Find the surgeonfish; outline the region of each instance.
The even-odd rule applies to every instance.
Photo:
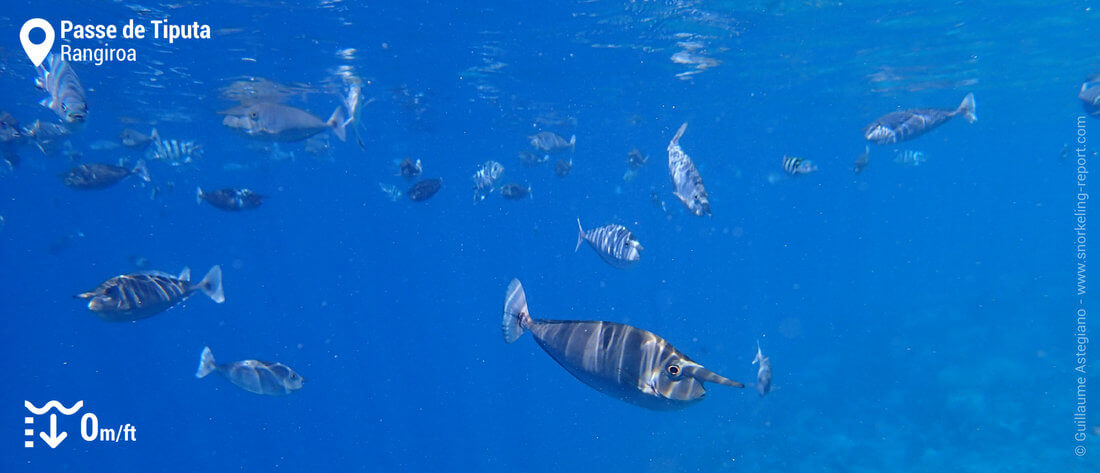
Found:
[[[688,209],[696,216],[711,215],[708,196],[701,177],[693,161],[679,146],[679,142],[688,124],[684,122],[668,145],[669,165],[669,172],[675,188],[674,193]]]
[[[613,224],[588,230],[584,230],[578,217],[578,236],[575,251],[579,251],[580,246],[586,241],[601,258],[611,266],[622,269],[630,268],[640,260],[640,251],[644,249],[643,247],[629,230],[621,225]]]
[[[83,122],[86,118],[88,111],[85,96],[85,91],[71,65],[57,54],[50,54],[44,62],[37,67],[36,86],[50,94],[47,98],[40,101],[42,105],[52,110],[67,123]]]
[[[881,117],[864,129],[864,135],[866,140],[880,145],[891,144],[915,138],[941,125],[957,115],[961,114],[971,123],[977,122],[974,97],[970,92],[963,100],[957,108],[952,110],[938,109],[915,109],[892,112]]]
[[[515,342],[524,332],[530,332],[542,349],[576,378],[598,391],[620,400],[650,409],[661,410],[682,409],[703,398],[706,393],[703,382],[711,382],[743,389],[743,384],[718,375],[693,361],[660,337],[648,331],[618,323],[598,321],[572,321],[535,319],[529,314],[524,290],[518,279],[513,279],[507,289],[502,325],[504,339],[508,343]]]
[[[762,397],[769,393],[771,388],[772,371],[770,361],[768,357],[762,354],[759,342],[757,342],[758,350],[756,355],[752,363],[758,365],[757,381],[756,388],[760,396]]]
[[[242,389],[257,394],[273,396],[288,395],[302,388],[305,380],[290,368],[282,363],[253,360],[244,360],[222,365],[217,364],[209,347],[204,347],[200,359],[200,363],[195,376],[202,379],[213,372],[219,373],[232,383]]]
[[[73,297],[83,299],[89,299],[88,308],[103,319],[109,321],[133,321],[153,316],[174,306],[191,296],[194,292],[201,291],[217,303],[223,303],[225,299],[222,284],[222,274],[220,266],[214,265],[199,283],[193,284],[190,280],[190,270],[186,268],[176,277],[157,271],[146,271],[117,276],[107,280],[91,291],[79,294]]]

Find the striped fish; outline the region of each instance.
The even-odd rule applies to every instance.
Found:
[[[606,262],[616,268],[625,269],[631,267],[640,260],[640,250],[644,249],[630,231],[621,225],[613,224],[585,231],[578,217],[578,237],[575,252],[579,250],[583,242],[587,241],[596,253]]]
[[[782,166],[785,172],[793,176],[804,174],[808,174],[817,171],[817,167],[816,164],[809,160],[799,157],[783,156],[782,161]]]
[[[757,341],[758,350],[752,364],[758,364],[758,368],[756,388],[761,397],[765,396],[770,391],[771,387],[772,372],[769,358],[762,353],[759,343]]]
[[[173,166],[178,166],[191,163],[196,158],[201,157],[201,145],[197,145],[192,141],[182,141],[171,139],[163,139],[155,128],[150,135],[151,141],[146,152],[147,159],[156,160],[167,161]]]
[[[972,93],[966,96],[957,108],[953,110],[935,109],[918,109],[898,111],[885,115],[866,127],[864,131],[865,139],[878,144],[891,144],[915,138],[941,125],[960,113],[971,123],[977,122],[974,97]]]
[[[191,284],[190,279],[190,270],[185,267],[178,277],[156,271],[149,271],[117,276],[104,282],[94,290],[73,297],[84,299],[89,299],[88,308],[106,321],[134,321],[155,315],[168,309],[186,299],[196,291],[201,291],[217,303],[221,303],[225,300],[222,285],[222,275],[220,266],[214,265],[199,284]]]
[[[508,288],[505,302],[502,327],[505,341],[512,344],[526,331],[530,331],[541,348],[576,378],[593,388],[612,397],[649,409],[660,410],[680,409],[702,399],[706,393],[703,382],[712,382],[738,388],[745,387],[742,383],[730,380],[706,369],[683,354],[659,336],[647,331],[618,323],[594,321],[567,321],[535,319],[530,316],[523,288],[518,279],[513,279]]]
[[[60,55],[50,54],[46,60],[37,67],[37,76],[35,82],[37,87],[47,92],[50,95],[39,103],[52,110],[67,123],[81,122],[85,120],[88,110],[85,98],[85,92],[75,72],[67,61],[63,60]]]
[[[686,129],[688,123],[684,123],[670,142],[668,146],[670,176],[676,189],[674,193],[695,216],[711,215],[707,193],[703,185],[703,181],[692,160],[680,147],[678,143]]]
[[[196,374],[196,378],[202,378],[215,371],[222,375],[233,384],[245,390],[256,394],[278,396],[290,394],[302,388],[305,380],[290,368],[282,363],[253,360],[244,360],[218,366],[209,347],[204,347],[200,360],[200,364]]]

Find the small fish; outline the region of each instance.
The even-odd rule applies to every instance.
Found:
[[[412,161],[411,158],[405,158],[399,163],[400,175],[407,179],[414,179],[422,173],[422,167],[421,160]]]
[[[783,156],[782,161],[782,167],[784,171],[791,176],[795,176],[803,174],[808,174],[817,171],[817,166],[813,161],[798,157]]]
[[[88,108],[85,99],[85,91],[71,65],[59,55],[50,54],[45,62],[37,66],[37,76],[35,82],[37,87],[46,91],[50,95],[39,103],[52,110],[67,123],[83,122],[87,116]]]
[[[383,184],[384,183],[379,182],[380,189],[392,202],[396,202],[403,194],[396,186]]]
[[[865,150],[855,161],[853,167],[854,172],[857,174],[861,173],[867,166],[869,163],[869,145],[865,145]]]
[[[584,230],[578,217],[578,238],[574,252],[578,251],[583,242],[587,241],[596,253],[606,262],[615,268],[626,269],[632,267],[640,260],[640,251],[644,249],[643,247],[628,229],[621,225],[613,224],[588,230]]]
[[[1100,118],[1100,87],[1096,87],[1100,84],[1100,75],[1093,75],[1088,78],[1081,86],[1078,98],[1081,102],[1084,109],[1089,115],[1095,118]]]
[[[0,158],[9,169],[14,169],[18,167],[21,161],[17,153],[18,146],[22,144],[26,141],[26,136],[18,121],[11,115],[8,112],[0,111]]]
[[[304,140],[313,136],[326,129],[331,129],[338,139],[345,142],[346,136],[345,128],[350,120],[345,118],[342,105],[337,107],[328,121],[324,121],[304,110],[290,106],[276,103],[257,103],[248,105],[242,105],[218,113],[225,115],[223,125],[243,133],[250,138],[288,142]]]
[[[103,189],[113,186],[128,176],[135,175],[145,182],[149,182],[150,178],[144,162],[139,160],[136,166],[132,169],[121,166],[99,163],[91,163],[78,166],[71,169],[60,176],[66,186],[78,189]]]
[[[689,210],[696,216],[711,215],[708,196],[701,177],[693,161],[681,148],[678,143],[688,124],[684,122],[668,145],[669,165],[669,170],[675,189],[674,193]]]
[[[513,279],[508,288],[505,301],[502,328],[504,338],[507,343],[515,342],[524,332],[530,331],[541,348],[576,378],[598,391],[620,400],[650,409],[661,410],[681,409],[704,398],[706,391],[703,382],[711,382],[743,389],[743,384],[718,375],[693,361],[656,334],[624,324],[598,321],[571,321],[536,319],[529,314],[524,290],[518,279]]]
[[[570,150],[575,148],[576,137],[574,134],[568,142],[563,137],[551,132],[540,132],[535,135],[527,137],[533,147],[545,153],[554,153],[569,149]]]
[[[923,152],[910,150],[903,150],[898,151],[893,161],[898,164],[915,167],[919,166],[927,161],[927,158]]]
[[[88,308],[104,320],[111,321],[133,321],[153,316],[170,308],[191,296],[195,291],[201,291],[217,303],[222,303],[225,299],[222,284],[222,274],[220,266],[214,265],[198,284],[192,284],[190,280],[190,270],[185,267],[177,278],[159,271],[146,271],[117,276],[105,281],[92,291],[79,294],[74,298],[89,299]]]
[[[302,388],[305,380],[291,369],[282,363],[253,360],[244,360],[222,365],[217,364],[209,347],[204,347],[200,359],[200,363],[195,375],[198,378],[203,378],[213,372],[219,373],[234,385],[247,391],[257,394],[275,396],[288,395]]]
[[[518,152],[518,157],[525,167],[534,167],[549,161],[550,157],[548,154],[538,154],[526,149]]]
[[[125,147],[139,150],[143,150],[153,142],[153,137],[149,136],[130,128],[124,128],[119,135],[119,141]],[[153,133],[155,134],[155,129]]]
[[[427,200],[436,194],[441,189],[442,181],[443,180],[436,178],[422,180],[413,185],[406,193],[411,200],[418,202]]]
[[[500,190],[502,197],[511,200],[521,200],[529,196],[531,192],[531,187],[524,187],[515,183],[509,183],[502,186]]]
[[[752,363],[758,365],[757,381],[756,386],[758,393],[762,397],[770,392],[771,386],[772,373],[770,361],[768,357],[763,355],[760,346],[759,342],[757,342],[758,350]]]
[[[891,144],[915,138],[941,125],[960,113],[971,123],[977,122],[974,97],[972,93],[966,96],[957,108],[953,110],[933,109],[917,109],[898,111],[885,115],[866,127],[863,132],[866,140],[880,145]]]
[[[634,149],[628,153],[628,166],[632,169],[636,169],[641,167],[645,165],[648,161],[648,156],[643,155],[641,151],[637,149]]]
[[[570,173],[573,166],[572,159],[568,160],[563,159],[559,159],[555,165],[555,173],[558,177],[562,178],[567,177]]]
[[[662,210],[665,214],[669,214],[666,204],[663,199],[660,198],[660,195],[656,189],[651,189],[650,196],[651,202],[656,206]]]
[[[146,158],[155,161],[165,161],[174,166],[178,166],[192,163],[197,158],[201,156],[202,152],[201,145],[197,145],[192,141],[183,141],[172,139],[163,139],[155,128],[151,133],[151,137],[150,145],[146,152]]]
[[[493,192],[493,187],[504,171],[504,167],[500,163],[493,161],[485,161],[477,170],[472,177],[474,184],[474,201],[483,200],[486,194]]]
[[[63,148],[63,144],[72,132],[66,126],[56,123],[43,122],[42,120],[37,120],[28,127],[23,130],[23,135],[30,139],[35,145],[44,155],[51,156],[55,155]]]
[[[201,204],[204,200],[219,209],[227,211],[237,211],[258,208],[266,196],[256,193],[249,189],[224,188],[209,192],[204,192],[200,187],[196,187],[196,203]]]

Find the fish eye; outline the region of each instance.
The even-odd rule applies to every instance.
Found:
[[[675,377],[679,376],[681,374],[681,370],[679,366],[672,364],[666,368],[669,375]]]
[[[253,120],[258,119],[258,112],[254,111],[249,114],[250,118],[255,119]]]

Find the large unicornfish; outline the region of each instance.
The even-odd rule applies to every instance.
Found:
[[[619,323],[596,321],[569,321],[534,319],[529,315],[524,290],[519,280],[513,279],[508,288],[505,302],[502,328],[505,341],[511,344],[525,332],[530,331],[538,344],[563,367],[578,379],[599,391],[616,398],[642,407],[658,410],[681,409],[705,397],[704,381],[740,388],[745,385],[721,376],[693,361],[662,338],[648,331]]]

